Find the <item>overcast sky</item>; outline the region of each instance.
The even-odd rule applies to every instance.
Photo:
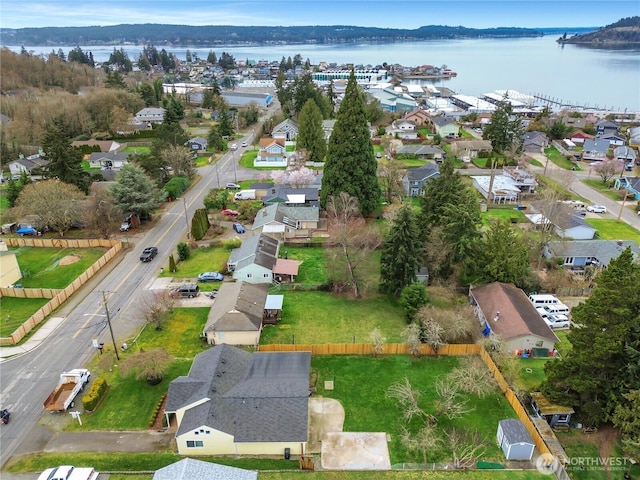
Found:
[[[412,29],[426,25],[466,26],[471,28],[506,27],[601,27],[625,17],[640,15],[640,1],[636,0],[474,0],[275,0],[231,1],[221,0],[86,0],[0,0],[0,27],[7,28],[58,26],[79,26],[153,23],[195,25],[273,26],[314,25],[347,25]]]

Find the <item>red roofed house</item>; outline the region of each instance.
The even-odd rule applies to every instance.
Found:
[[[587,134],[581,130],[572,133],[570,139],[573,143],[579,144],[583,144],[585,140],[590,139],[592,140],[595,139],[595,136]]]
[[[510,283],[494,282],[480,287],[471,287],[469,292],[470,302],[486,332],[489,330],[499,336],[507,344],[509,352],[530,351],[533,355],[546,356],[555,349],[555,343],[560,342],[558,338],[542,318],[523,290]]]

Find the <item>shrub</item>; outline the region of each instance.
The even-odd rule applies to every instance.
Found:
[[[177,271],[176,264],[173,254],[170,254],[169,257],[169,270],[172,274],[173,273]]]
[[[192,221],[191,226],[191,235],[194,240],[199,240],[203,238],[209,229],[210,225],[206,209],[202,208],[195,211]]]
[[[178,198],[189,186],[189,181],[186,177],[178,176],[174,176],[167,182],[163,188],[167,192],[167,196],[172,199]]]
[[[429,300],[427,295],[426,288],[423,284],[415,283],[403,288],[401,292],[400,301],[406,315],[407,321],[409,323],[413,322],[417,313],[421,308],[429,303]]]
[[[229,239],[231,240],[226,240],[222,241],[222,245],[224,249],[228,250],[232,250],[240,247],[242,242],[241,239]]]
[[[190,255],[190,249],[188,244],[184,242],[181,242],[177,244],[177,248],[178,254],[180,260],[183,261],[188,259]]]
[[[87,394],[82,398],[82,402],[84,407],[86,411],[92,411],[95,409],[99,402],[106,392],[108,388],[108,385],[105,379],[101,377],[95,380],[92,385]]]
[[[167,394],[163,394],[153,410],[149,423],[149,427],[153,427],[157,418],[159,414],[165,398]],[[164,422],[163,425],[164,427]]]

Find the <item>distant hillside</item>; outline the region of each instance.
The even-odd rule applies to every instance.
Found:
[[[414,30],[343,26],[303,26],[281,27],[249,26],[200,26],[145,24],[137,25],[124,24],[112,26],[24,28],[20,29],[0,28],[0,35],[4,45],[54,46],[73,45],[91,46],[96,45],[148,44],[182,46],[248,45],[291,44],[315,44],[344,43],[370,41],[408,41],[438,39],[488,38],[515,37],[534,37],[543,35],[539,30],[505,27],[486,29],[472,29],[463,27],[437,26],[424,26]]]
[[[566,35],[557,39],[558,43],[565,44],[573,44],[603,48],[632,48],[640,46],[640,16],[636,16],[622,19],[617,22],[599,29],[593,32],[571,36],[567,38]]]

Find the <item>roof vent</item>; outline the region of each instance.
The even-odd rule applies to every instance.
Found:
[[[496,311],[496,313],[493,320],[494,320],[494,322],[498,320],[499,320],[500,316],[500,311]]]

